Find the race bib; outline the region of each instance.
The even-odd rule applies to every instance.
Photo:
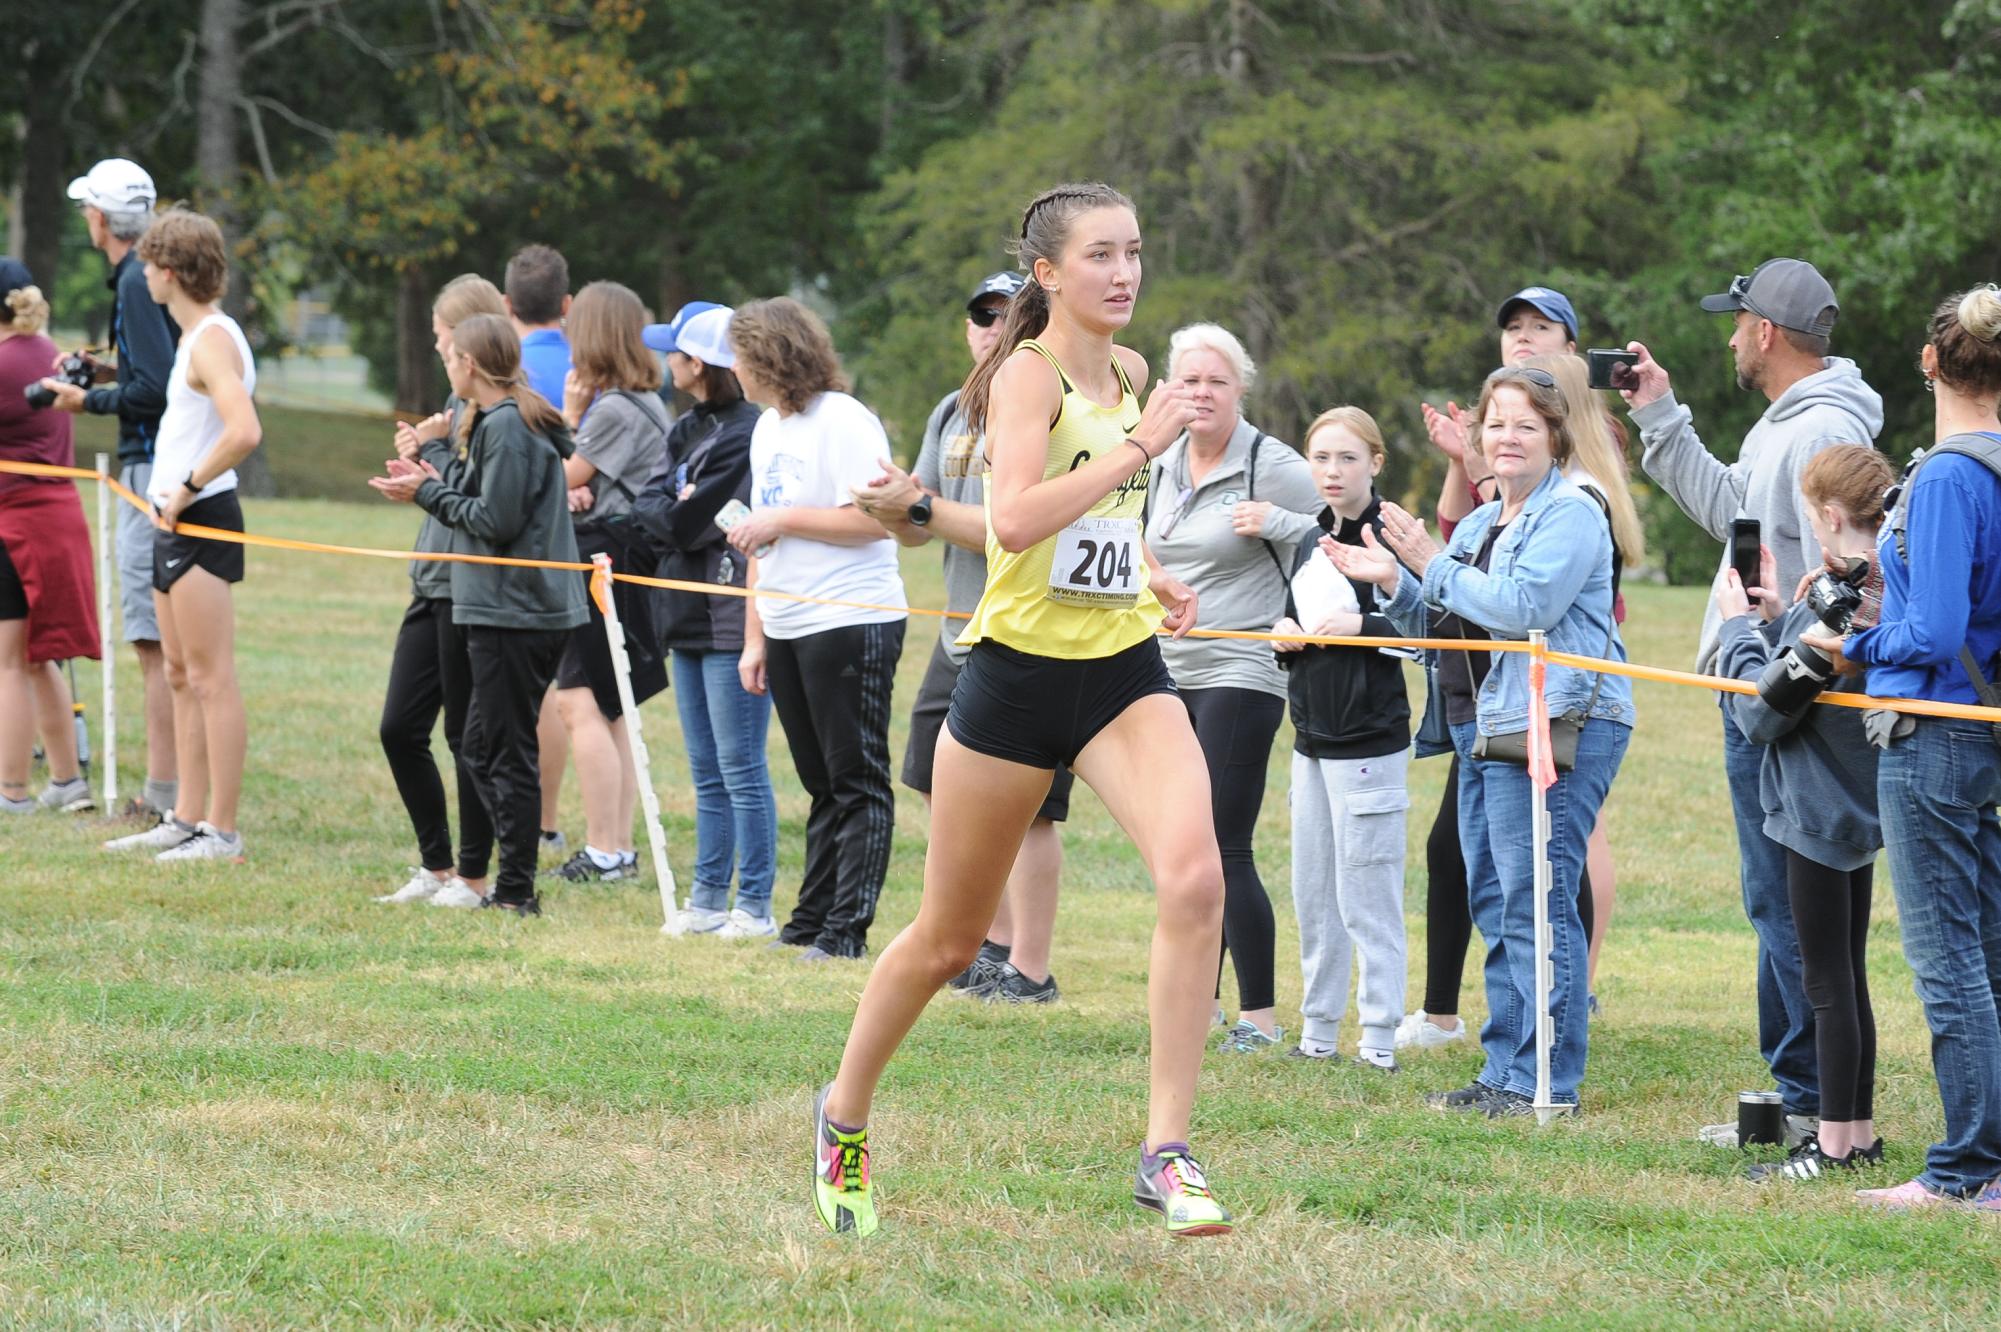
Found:
[[[1130,608],[1136,604],[1141,587],[1140,525],[1136,519],[1084,517],[1057,533],[1046,597],[1065,604],[1112,609]]]

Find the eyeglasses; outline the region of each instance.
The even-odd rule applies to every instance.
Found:
[[[1004,308],[982,306],[969,309],[967,319],[975,326],[983,329],[993,326],[1004,314]]]
[[[1487,379],[1489,383],[1506,378],[1522,378],[1542,388],[1551,389],[1558,387],[1554,376],[1545,370],[1533,367],[1502,367],[1490,373]]]
[[[1195,492],[1194,486],[1186,485],[1181,487],[1175,501],[1175,508],[1163,519],[1158,536],[1163,540],[1170,537],[1181,519],[1186,515]]]

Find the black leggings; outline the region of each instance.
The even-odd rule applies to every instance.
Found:
[[[1872,1119],[1876,1032],[1867,979],[1865,957],[1872,893],[1873,864],[1850,872],[1832,869],[1788,849],[1786,853],[1788,895],[1799,941],[1805,990],[1814,1013],[1821,1094],[1821,1117],[1836,1122]]]
[[[1441,802],[1427,840],[1426,857],[1429,883],[1427,903],[1427,970],[1423,1012],[1429,1016],[1458,1014],[1461,981],[1473,929],[1467,875],[1461,846],[1458,813],[1459,757],[1453,755]],[[1588,868],[1580,868],[1578,904],[1585,939],[1590,940],[1595,920]]]
[[[411,818],[424,868],[438,872],[454,866],[446,794],[431,748],[431,735],[442,710],[447,744],[455,759],[461,838],[456,864],[461,877],[483,880],[488,872],[493,842],[492,826],[475,779],[464,759],[462,740],[472,681],[463,628],[452,625],[450,600],[419,597],[407,608],[395,644],[379,730],[381,742],[399,793]]]
[[[465,764],[493,821],[500,857],[492,895],[496,903],[521,904],[534,900],[540,825],[540,792],[537,727],[540,711],[568,635],[567,631],[511,629],[486,626],[462,626],[474,683],[469,702],[462,743]]]
[[[1212,797],[1212,815],[1221,855],[1225,889],[1223,946],[1235,966],[1240,1009],[1255,1011],[1275,1006],[1275,926],[1272,906],[1253,859],[1253,840],[1265,789],[1270,751],[1286,706],[1282,698],[1256,690],[1224,687],[1180,690],[1208,767]]]

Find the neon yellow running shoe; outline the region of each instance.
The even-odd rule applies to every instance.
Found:
[[[814,1102],[816,1158],[814,1186],[815,1203],[820,1218],[831,1231],[866,1237],[879,1228],[872,1197],[866,1127],[851,1133],[837,1130],[826,1118],[825,1105],[832,1083],[821,1088]]]
[[[1170,1236],[1181,1237],[1228,1234],[1233,1228],[1232,1216],[1211,1194],[1203,1171],[1185,1143],[1170,1143],[1149,1154],[1143,1145],[1133,1196],[1136,1203],[1163,1214]]]

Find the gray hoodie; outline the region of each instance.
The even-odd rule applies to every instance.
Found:
[[[1727,562],[1731,520],[1745,516],[1760,522],[1762,542],[1774,552],[1779,594],[1790,595],[1807,568],[1821,564],[1821,553],[1808,521],[1808,506],[1800,491],[1800,477],[1812,456],[1835,444],[1873,444],[1883,422],[1881,397],[1864,382],[1853,360],[1829,357],[1822,370],[1799,381],[1771,404],[1743,440],[1737,460],[1727,465],[1708,451],[1692,427],[1692,413],[1669,393],[1631,413],[1644,447],[1642,466],[1698,525],[1725,546],[1718,568]],[[1720,616],[1712,597],[1702,627],[1696,669],[1710,674],[1715,663]]]
[[[1788,715],[1771,708],[1758,695],[1725,695],[1737,725],[1749,741],[1764,746],[1759,784],[1765,836],[1812,861],[1836,870],[1854,871],[1872,863],[1883,844],[1877,800],[1877,749],[1866,738],[1861,710],[1811,702],[1798,715]],[[1749,614],[1723,622],[1719,631],[1718,674],[1754,682],[1770,660],[1818,621],[1804,600],[1767,626]],[[1839,678],[1829,691],[1863,689],[1855,678]]]

